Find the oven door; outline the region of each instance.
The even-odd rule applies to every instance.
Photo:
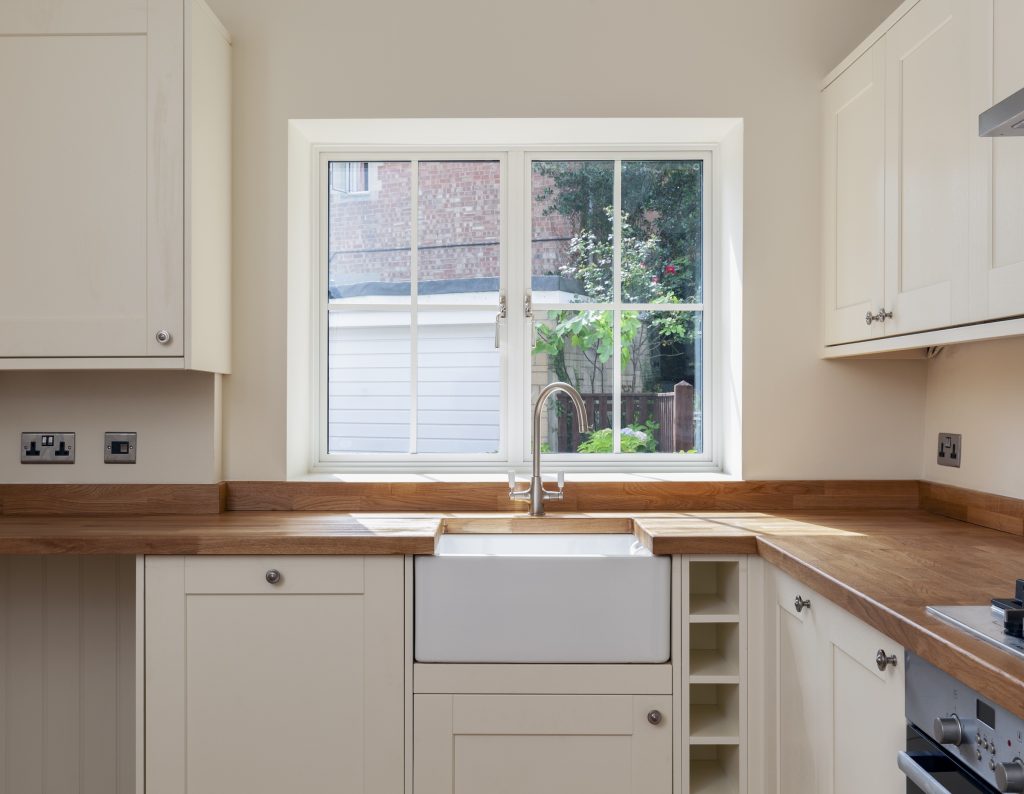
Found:
[[[997,790],[979,778],[970,770],[960,764],[939,745],[912,726],[908,726],[907,739],[907,750],[898,754],[897,764],[907,779],[907,794],[998,794]]]

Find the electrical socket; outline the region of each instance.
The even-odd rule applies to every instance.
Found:
[[[22,432],[21,440],[20,460],[22,464],[75,464],[75,432]]]
[[[962,452],[962,439],[961,434],[940,433],[938,437],[938,442],[937,461],[938,465],[958,468],[961,466]]]
[[[104,464],[135,464],[137,459],[137,432],[119,432],[107,431],[104,435]]]

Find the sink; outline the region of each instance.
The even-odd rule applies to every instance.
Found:
[[[420,662],[483,663],[665,663],[670,657],[671,558],[654,556],[629,534],[445,534],[440,537],[435,555],[415,558],[415,659]]]

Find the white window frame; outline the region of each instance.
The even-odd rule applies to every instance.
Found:
[[[698,473],[722,471],[723,425],[721,278],[719,211],[722,170],[716,160],[719,148],[717,142],[631,142],[625,136],[614,144],[578,144],[504,143],[500,145],[440,145],[427,134],[421,147],[389,142],[379,145],[312,144],[312,181],[312,270],[312,382],[310,413],[311,473],[394,472],[426,473],[527,471],[530,465],[530,325],[516,296],[528,294],[530,274],[530,170],[533,159],[609,159],[616,162],[616,202],[620,201],[619,183],[621,160],[703,160],[703,396],[703,451],[683,456],[675,453],[545,454],[545,461],[573,472],[667,472]],[[500,451],[489,454],[344,454],[328,452],[327,375],[327,263],[328,167],[329,161],[452,160],[461,159],[502,160],[501,275],[502,292],[508,296],[508,317],[501,330],[502,412]],[[590,304],[538,305],[534,313],[565,308],[582,309]],[[622,309],[654,308],[665,311],[665,306],[652,307],[625,305]],[[617,430],[621,416],[617,400],[614,416]],[[522,229],[522,234],[509,235],[510,228]],[[614,356],[618,384],[619,355]],[[414,349],[412,383],[416,383]],[[414,190],[413,223],[417,213]],[[411,422],[416,422],[414,402]],[[432,120],[443,127],[446,120]]]

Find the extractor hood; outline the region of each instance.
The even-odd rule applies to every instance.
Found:
[[[1024,90],[1023,88],[982,113],[979,117],[979,134],[983,137],[1024,136]]]

